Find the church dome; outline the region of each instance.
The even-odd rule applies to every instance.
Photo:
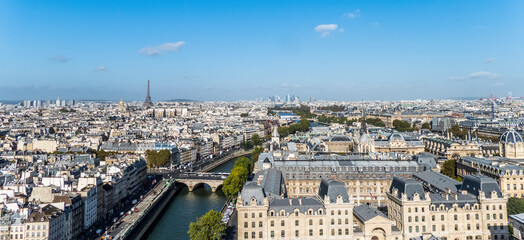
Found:
[[[502,134],[502,135],[500,139],[501,142],[510,143],[524,142],[523,141],[522,136],[517,132],[513,129],[511,129]]]
[[[389,136],[389,140],[392,141],[403,141],[405,140],[403,136],[401,136],[403,135],[397,132],[394,133]]]

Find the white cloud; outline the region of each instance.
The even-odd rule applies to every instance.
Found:
[[[96,72],[106,72],[110,70],[104,66],[100,66],[98,67],[93,71]]]
[[[371,24],[376,27],[378,27],[380,24],[377,22],[372,22]]]
[[[458,76],[460,77],[454,76],[452,76],[448,79],[456,81],[474,79],[480,79],[484,78],[489,79],[495,79],[500,77],[500,75],[496,73],[494,73],[483,71],[478,71],[480,72],[475,72],[471,73],[466,76]]]
[[[350,18],[355,18],[360,16],[360,9],[356,9],[355,11],[346,13],[345,12],[344,16]]]
[[[185,42],[181,41],[173,43],[165,43],[158,46],[142,48],[139,52],[144,55],[149,56],[154,56],[163,54],[167,52],[178,51],[181,47],[185,45]]]
[[[65,57],[61,55],[57,55],[48,59],[51,61],[54,61],[63,63],[67,62],[71,60],[71,58]]]
[[[492,57],[490,58],[485,59],[485,63],[491,63],[495,61],[496,59]]]
[[[328,35],[333,31],[337,30],[338,29],[338,25],[336,24],[321,24],[314,28],[315,31],[320,33],[322,38]]]

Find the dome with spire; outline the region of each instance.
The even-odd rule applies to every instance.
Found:
[[[500,142],[511,143],[523,142],[522,136],[516,131],[512,128],[511,128],[503,134],[502,135],[500,139]]]

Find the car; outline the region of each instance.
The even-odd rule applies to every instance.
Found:
[[[133,212],[132,211],[128,211],[128,215],[132,214]]]
[[[124,212],[120,212],[120,216],[123,216],[124,214]]]
[[[119,219],[115,217],[113,220],[113,223],[116,223],[118,220]]]
[[[137,200],[135,199],[131,201],[133,202],[132,203],[133,205],[137,203]]]

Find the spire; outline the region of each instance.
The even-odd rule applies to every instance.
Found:
[[[147,93],[143,106],[152,106],[153,104],[151,100],[150,93],[150,82],[148,79]]]
[[[361,134],[368,133],[367,125],[366,120],[366,110],[363,105],[362,108],[362,116],[361,127],[362,131],[361,129]]]

